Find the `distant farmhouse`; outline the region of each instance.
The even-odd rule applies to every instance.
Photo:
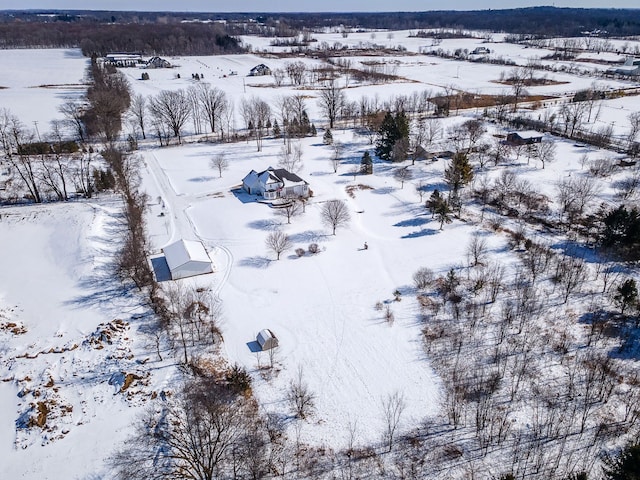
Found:
[[[289,198],[308,197],[310,192],[308,183],[295,174],[283,169],[275,169],[271,167],[261,172],[257,172],[253,170],[246,175],[242,182],[242,188],[248,193],[254,195],[260,195],[268,200],[274,200],[280,198]]]
[[[640,76],[640,58],[628,57],[625,62],[622,66],[614,67],[607,70],[607,73],[612,74],[616,74],[630,76]]]
[[[141,55],[136,53],[109,53],[102,59],[102,63],[106,65],[111,65],[117,67],[135,67],[139,65],[145,63]]]
[[[544,134],[536,131],[522,131],[518,132],[514,132],[508,133],[506,138],[507,142],[513,145],[529,145],[537,143],[541,143],[543,138]]]
[[[267,66],[264,64],[259,64],[252,68],[249,73],[249,76],[256,76],[271,75],[271,69]]]
[[[491,53],[489,49],[485,47],[477,47],[472,51],[469,53],[472,55],[487,55]]]
[[[161,57],[155,56],[151,58],[146,62],[145,68],[172,68],[172,67],[171,63]]]

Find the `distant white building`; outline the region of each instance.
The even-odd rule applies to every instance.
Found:
[[[174,280],[213,272],[212,262],[204,246],[201,242],[181,239],[171,244],[166,246],[162,249],[171,274],[171,278]]]
[[[274,200],[280,198],[288,198],[309,197],[309,186],[307,182],[295,174],[283,169],[275,169],[271,167],[261,172],[257,172],[253,170],[246,175],[242,182],[243,189],[250,194],[263,196],[266,200]]]
[[[622,66],[614,67],[607,70],[607,73],[631,76],[636,76],[640,75],[640,58],[628,57],[625,62]]]

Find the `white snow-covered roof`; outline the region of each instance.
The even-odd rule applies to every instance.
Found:
[[[511,132],[517,135],[521,138],[523,139],[527,139],[543,137],[544,135],[545,134],[533,130],[529,130],[525,131]]]
[[[211,263],[211,260],[206,250],[201,242],[181,239],[167,246],[162,249],[165,255],[167,263],[172,271],[181,266],[193,261],[198,262]]]

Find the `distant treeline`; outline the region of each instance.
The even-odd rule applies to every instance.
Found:
[[[293,29],[310,28],[325,26],[347,26],[352,29],[362,28],[397,29],[457,28],[489,30],[498,32],[523,33],[544,36],[563,36],[578,35],[585,31],[606,31],[609,36],[640,35],[640,9],[589,9],[573,8],[533,7],[501,10],[453,11],[402,12],[364,13],[327,13],[271,14],[253,15],[265,24],[277,24],[280,31],[284,28],[283,23]]]
[[[404,29],[416,31],[433,28],[475,29],[541,36],[571,36],[589,32],[604,36],[625,36],[640,35],[640,9],[601,9],[534,7],[502,10],[400,12],[306,13],[217,13],[66,11],[0,11],[0,48],[33,47],[81,47],[85,55],[102,54],[115,51],[162,55],[197,55],[238,52],[242,50],[236,35],[251,34],[278,36],[291,36],[328,27],[335,27],[348,32],[360,29]]]
[[[120,23],[110,24],[91,21],[34,21],[26,22],[20,21],[8,22],[0,22],[0,48],[63,48],[80,47],[85,56],[97,55],[102,56],[110,52],[134,52],[146,55],[205,55],[235,53],[242,51],[239,40],[228,34],[224,25],[216,23],[188,23],[152,24]]]

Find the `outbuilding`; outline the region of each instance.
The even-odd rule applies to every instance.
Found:
[[[162,249],[173,280],[209,273],[213,273],[212,262],[204,246],[201,242],[181,239],[171,244],[166,246]]]
[[[533,130],[527,131],[521,131],[508,133],[506,139],[508,143],[515,145],[528,145],[537,143],[541,143],[544,134]]]
[[[271,349],[278,347],[278,340],[277,338],[270,329],[263,329],[258,333],[257,337],[257,341],[263,351]]]

